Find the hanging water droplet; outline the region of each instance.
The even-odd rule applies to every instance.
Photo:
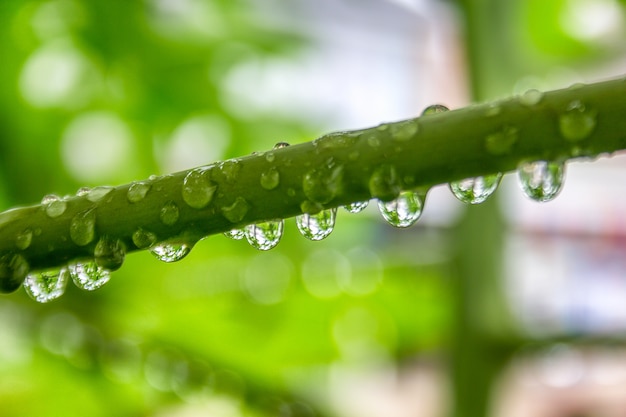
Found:
[[[31,273],[27,275],[23,285],[26,292],[31,298],[40,303],[45,303],[53,300],[63,295],[67,284],[69,274],[67,268],[63,268],[59,269],[53,269]]]
[[[564,167],[563,163],[543,161],[535,161],[520,164],[518,168],[518,178],[523,191],[526,196],[538,202],[546,202],[554,199],[562,187],[564,175]]]
[[[415,120],[410,120],[406,121],[398,122],[389,124],[389,130],[392,138],[397,141],[407,141],[411,139],[418,133],[419,129],[418,122]]]
[[[51,218],[55,218],[61,216],[65,211],[67,207],[67,202],[59,197],[55,195],[50,194],[43,197],[41,204],[43,205],[47,215]]]
[[[315,214],[304,213],[304,214],[296,216],[296,224],[298,229],[303,236],[311,240],[316,241],[324,239],[333,231],[337,212],[336,208],[325,210],[323,210]]]
[[[397,197],[401,188],[395,167],[392,165],[384,164],[375,169],[369,181],[369,190],[372,197],[385,201],[390,201]]]
[[[210,203],[217,188],[217,184],[210,180],[210,171],[207,169],[195,169],[188,172],[183,181],[182,194],[183,199],[191,208],[200,209],[205,207]]]
[[[70,237],[75,244],[79,246],[84,246],[92,242],[95,236],[95,227],[96,215],[94,207],[89,209],[75,215],[72,219],[70,225]]]
[[[33,233],[33,231],[29,228],[27,228],[24,230],[16,236],[15,241],[15,245],[18,249],[23,250],[27,249],[30,245],[32,241]]]
[[[245,236],[250,245],[259,250],[269,250],[275,247],[279,242],[283,234],[284,220],[278,220],[274,221],[270,221],[249,225],[245,227]]]
[[[271,168],[261,174],[260,179],[260,183],[263,188],[267,190],[271,190],[275,188],[279,185],[280,181],[280,175],[278,171],[275,167],[271,167]]]
[[[583,103],[578,100],[570,102],[565,112],[559,118],[559,128],[562,135],[566,140],[574,142],[580,141],[586,138],[592,133],[596,126],[596,112],[588,109],[586,107]]]
[[[224,217],[232,223],[238,223],[242,221],[247,213],[250,207],[248,203],[245,199],[241,197],[237,197],[232,205],[220,208]]]
[[[225,232],[224,233],[225,236],[234,240],[240,240],[244,238],[245,236],[245,232],[241,229],[232,229],[232,230]]]
[[[87,261],[85,262],[80,262],[73,264],[68,267],[70,276],[77,287],[83,290],[89,291],[93,291],[101,287],[110,280],[110,270],[98,265],[93,261]]]
[[[222,177],[227,182],[234,182],[236,179],[241,168],[241,164],[238,160],[230,159],[232,160],[223,161],[218,164],[218,168],[215,174]]]
[[[528,107],[532,107],[538,104],[542,99],[544,95],[541,91],[534,89],[530,89],[525,92],[521,95],[520,95],[518,99],[521,104]]]
[[[158,237],[153,233],[139,227],[132,235],[132,240],[136,247],[140,249],[145,249],[155,244]]]
[[[160,213],[160,219],[162,223],[168,226],[172,226],[178,221],[179,217],[179,209],[175,202],[171,201],[165,203],[163,207],[161,208]]]
[[[96,187],[92,189],[86,194],[86,198],[90,201],[95,203],[101,200],[106,196],[110,194],[114,189],[113,187],[105,186],[99,186],[101,187]]]
[[[127,198],[130,203],[136,203],[144,199],[151,187],[151,184],[144,182],[136,182],[131,184],[127,192]]]
[[[344,206],[345,210],[346,210],[351,213],[355,214],[360,212],[364,210],[369,204],[369,200],[366,200],[366,201],[350,203],[350,204]]]
[[[313,202],[323,204],[330,202],[334,197],[340,193],[342,187],[343,173],[343,165],[334,165],[334,161],[333,163],[321,166],[309,171],[304,175],[302,185],[303,191],[307,198]]]
[[[434,104],[436,105],[431,105],[425,108],[423,112],[422,111],[422,116],[426,116],[436,114],[443,113],[449,111],[449,108],[443,105],[439,104]]]
[[[150,251],[158,260],[169,263],[179,261],[185,257],[190,252],[193,245],[189,245],[184,243],[166,243],[155,246]]]
[[[98,242],[94,250],[94,256],[96,264],[101,267],[110,271],[114,271],[120,268],[124,261],[126,251],[124,243],[120,240],[111,238],[107,236],[103,236]]]
[[[29,271],[29,266],[23,255],[10,253],[0,256],[0,292],[5,293],[9,293],[18,289],[22,284],[24,282],[25,278]]]
[[[390,225],[401,228],[409,227],[417,221],[421,215],[424,203],[424,195],[421,193],[409,191],[405,191],[400,193],[396,199],[387,202],[381,201],[378,202],[379,209],[383,217]]]
[[[485,140],[485,146],[487,151],[492,154],[498,156],[510,153],[518,138],[518,129],[510,126],[505,126],[503,129],[487,136]]]
[[[502,173],[497,173],[491,175],[475,177],[453,182],[451,182],[449,186],[453,194],[461,201],[468,204],[478,204],[484,202],[497,188],[502,177]]]

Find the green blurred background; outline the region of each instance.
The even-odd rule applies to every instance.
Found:
[[[423,220],[409,230],[394,230],[378,217],[374,206],[356,216],[340,210],[335,231],[323,242],[313,243],[300,236],[289,219],[281,245],[266,254],[219,235],[202,240],[180,264],[162,264],[148,253],[133,254],[105,287],[89,294],[69,284],[64,297],[47,304],[36,304],[21,291],[0,298],[0,416],[446,416],[514,415],[516,390],[500,388],[515,363],[531,360],[523,369],[566,357],[579,359],[600,347],[611,368],[623,369],[621,338],[626,322],[618,313],[598,344],[595,338],[603,324],[581,325],[585,318],[567,313],[578,304],[570,301],[552,326],[541,320],[524,320],[526,304],[505,293],[511,264],[503,242],[541,234],[550,229],[550,219],[567,211],[567,204],[529,225],[506,217],[495,200],[478,207],[465,208],[439,186],[427,203]],[[360,128],[416,115],[434,101],[456,107],[536,88],[545,89],[622,74],[626,62],[625,7],[615,0],[467,0],[463,1],[409,0],[259,0],[52,0],[48,1],[4,0],[0,2],[0,208],[37,203],[46,194],[70,195],[83,186],[116,185],[270,148],[277,142],[301,143],[333,130]],[[534,416],[609,416],[624,395],[606,401],[582,405],[554,399],[555,411],[534,412]],[[620,258],[623,240],[605,238],[606,230],[624,232],[610,224],[593,235],[606,247],[600,267]],[[625,266],[618,262],[616,287],[624,297]],[[567,238],[547,246],[569,249]],[[582,279],[592,279],[598,274],[587,270]]]

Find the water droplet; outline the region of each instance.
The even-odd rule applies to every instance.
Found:
[[[131,184],[127,192],[127,198],[130,203],[136,203],[144,199],[151,187],[151,184],[144,182],[136,182]]]
[[[376,131],[370,131],[365,133],[363,136],[366,140],[369,146],[373,148],[379,148],[381,144],[380,139],[378,136],[378,132]]]
[[[586,107],[583,103],[578,100],[570,102],[565,112],[559,118],[559,128],[562,135],[566,140],[574,142],[580,141],[586,138],[592,133],[596,126],[596,112],[588,109]]]
[[[18,289],[22,284],[29,271],[29,265],[22,255],[8,253],[10,254],[5,254],[0,257],[0,292],[5,293],[9,293]]]
[[[399,181],[395,167],[391,165],[385,164],[375,169],[369,181],[369,190],[372,197],[385,201],[393,200],[400,193],[400,186]]]
[[[510,126],[505,126],[502,130],[489,135],[485,138],[485,146],[488,152],[498,156],[510,153],[514,145],[518,139],[518,129]]]
[[[564,175],[564,167],[563,163],[543,161],[537,161],[533,162],[523,163],[518,167],[518,178],[523,191],[526,196],[538,202],[546,202],[554,199],[562,187]]]
[[[83,290],[92,291],[101,287],[110,280],[110,270],[98,265],[93,261],[88,261],[86,262],[81,262],[73,264],[68,267],[70,276],[77,287]]]
[[[220,208],[224,217],[232,223],[238,223],[242,221],[247,213],[250,207],[248,203],[245,199],[241,197],[237,197],[235,201],[232,205]]]
[[[63,268],[59,269],[52,269],[29,274],[27,275],[23,285],[26,292],[31,298],[41,303],[45,303],[60,297],[64,292],[67,284],[69,272],[67,268]]]
[[[182,194],[183,199],[191,208],[200,209],[205,207],[210,203],[217,188],[217,184],[210,180],[210,171],[206,169],[195,169],[188,172],[183,181]]]
[[[89,187],[82,187],[78,189],[76,193],[76,196],[81,197],[87,196],[91,190],[91,188]]]
[[[24,230],[16,236],[15,240],[15,244],[18,249],[23,250],[27,249],[30,245],[32,241],[33,233],[33,231],[29,228],[27,228]]]
[[[103,236],[98,242],[94,250],[94,257],[97,265],[110,271],[114,271],[120,268],[124,261],[126,251],[124,243],[120,240],[111,238],[107,236]]]
[[[364,201],[351,203],[349,204],[344,206],[344,209],[351,213],[355,214],[360,212],[364,210],[369,204],[369,200]]]
[[[214,173],[219,176],[221,175],[226,182],[234,182],[236,179],[241,168],[241,163],[236,160],[232,159],[218,163],[218,170]]]
[[[165,243],[154,247],[151,252],[158,260],[169,263],[179,261],[185,257],[191,250],[192,246],[184,243]]]
[[[136,247],[140,249],[145,249],[155,244],[158,237],[153,233],[139,227],[132,235],[132,240]]]
[[[275,159],[275,154],[272,152],[268,152],[265,154],[265,158],[267,162],[272,163]]]
[[[96,215],[94,207],[89,209],[75,215],[72,219],[70,225],[70,237],[75,244],[79,246],[84,246],[92,242],[95,236],[95,227]]]
[[[171,201],[165,203],[160,212],[160,219],[162,223],[168,226],[172,226],[178,221],[179,217],[179,209],[175,202]]]
[[[421,215],[424,203],[424,195],[421,193],[409,191],[403,191],[396,199],[387,202],[379,201],[378,203],[379,209],[383,217],[390,225],[401,228],[409,227],[417,221]]]
[[[502,177],[502,173],[498,173],[490,175],[475,177],[449,183],[450,188],[453,194],[461,201],[468,204],[478,204],[484,202],[497,188]]]
[[[425,108],[423,112],[422,111],[422,116],[426,116],[436,114],[443,113],[449,111],[449,110],[450,109],[443,105],[439,104],[434,104],[436,105],[431,105]]]
[[[249,225],[245,227],[245,236],[250,245],[259,250],[269,250],[275,247],[279,242],[283,234],[284,220],[277,220],[275,221],[270,221]]]
[[[419,129],[418,122],[415,120],[408,120],[389,124],[389,130],[391,135],[394,140],[399,141],[407,141],[411,139],[418,133]]]
[[[327,237],[333,230],[335,223],[337,208],[331,208],[333,209],[323,210],[315,214],[304,213],[304,214],[296,216],[296,224],[298,229],[303,236],[314,241],[318,241]]]
[[[105,186],[99,186],[101,187],[96,187],[92,189],[86,194],[86,198],[90,201],[95,203],[101,200],[106,196],[111,193],[114,189],[113,187]]]
[[[530,107],[537,105],[542,99],[544,95],[541,91],[534,89],[530,89],[523,93],[518,99],[521,104],[525,106]]]
[[[241,229],[232,229],[232,230],[225,232],[224,233],[225,236],[234,240],[240,240],[244,238],[245,234],[243,230]]]
[[[289,146],[290,146],[290,144],[286,142],[279,142],[274,145],[273,149],[280,149],[285,148]]]
[[[260,177],[260,183],[263,188],[267,190],[271,190],[275,188],[279,185],[280,179],[280,175],[278,171],[275,167],[271,167],[270,169],[262,173]]]
[[[502,113],[502,106],[496,103],[489,103],[487,107],[485,114],[487,117],[493,117],[498,115]]]
[[[61,216],[65,211],[67,207],[67,202],[59,197],[55,195],[50,194],[43,197],[41,204],[43,205],[47,215],[51,218],[55,218]]]
[[[302,184],[304,193],[309,200],[316,203],[324,204],[329,202],[339,194],[342,187],[343,173],[343,166],[332,163],[328,165],[324,165],[309,171],[304,175]]]

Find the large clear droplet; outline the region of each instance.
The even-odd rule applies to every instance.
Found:
[[[383,217],[390,225],[401,228],[409,227],[417,221],[421,215],[424,203],[424,194],[410,191],[402,191],[396,199],[387,202],[381,201],[378,202],[379,209]]]
[[[564,175],[564,166],[562,163],[545,161],[536,161],[520,164],[518,168],[518,178],[523,191],[526,196],[538,202],[546,202],[554,199],[562,187]]]
[[[248,212],[250,205],[245,199],[241,197],[237,197],[232,205],[222,207],[221,211],[224,217],[232,223],[238,223],[242,221]]]
[[[136,182],[131,184],[127,192],[127,198],[130,203],[136,203],[144,199],[151,187],[151,184],[144,182]]]
[[[89,209],[75,215],[72,219],[70,225],[70,237],[75,244],[79,246],[84,246],[92,242],[95,236],[95,226],[96,216],[94,207]]]
[[[559,118],[559,128],[562,135],[566,140],[573,142],[577,142],[586,138],[592,133],[596,126],[596,112],[588,109],[583,103],[578,100],[569,103],[565,113],[564,112]]]
[[[220,179],[230,183],[234,182],[237,178],[238,175],[241,168],[241,164],[238,160],[233,159],[225,161],[218,163],[218,168],[214,175],[217,175]]]
[[[132,235],[132,240],[136,247],[140,249],[145,249],[155,244],[158,237],[153,233],[142,228],[138,228]]]
[[[59,269],[53,269],[31,273],[27,275],[23,285],[26,292],[31,298],[40,303],[45,303],[60,297],[64,292],[68,281],[69,273],[67,268],[63,268]]]
[[[331,161],[329,164],[318,167],[309,171],[304,175],[302,184],[303,192],[310,201],[321,204],[325,204],[331,201],[340,191],[343,184],[343,165],[338,165]]]
[[[79,288],[88,291],[92,291],[101,287],[110,280],[110,271],[103,267],[99,266],[93,261],[86,261],[73,264],[68,267],[70,275],[75,285]]]
[[[225,232],[224,233],[225,236],[234,240],[240,240],[244,238],[245,236],[245,232],[241,229],[232,229],[232,230]]]
[[[155,246],[151,251],[151,252],[158,260],[169,263],[179,261],[189,254],[191,250],[192,246],[185,243],[166,243]]]
[[[422,116],[426,116],[431,115],[442,113],[449,111],[449,108],[443,105],[439,104],[435,104],[427,107],[423,110],[422,115]]]
[[[260,183],[262,187],[267,190],[271,190],[276,188],[280,182],[280,175],[276,167],[271,167],[266,171],[261,174],[260,179]]]
[[[191,208],[200,209],[205,207],[210,203],[217,188],[217,184],[210,180],[210,170],[206,169],[195,169],[188,172],[183,181],[182,194],[183,199]]]
[[[94,250],[94,256],[96,264],[101,267],[110,271],[114,271],[120,268],[124,261],[126,252],[124,244],[121,240],[103,236],[98,242]]]
[[[22,255],[18,254],[6,254],[1,256],[0,257],[0,292],[5,293],[9,293],[15,291],[21,286],[25,279],[25,278],[29,271],[29,265]]]
[[[296,224],[298,229],[303,236],[311,240],[316,241],[324,239],[333,231],[336,218],[336,208],[325,210],[323,210],[315,214],[305,213],[296,217]]]
[[[67,207],[67,202],[59,197],[55,195],[50,194],[43,197],[41,204],[43,205],[47,215],[51,218],[55,218],[61,216],[65,211]]]
[[[369,200],[366,200],[366,201],[350,203],[350,204],[344,206],[345,210],[353,214],[358,213],[364,210],[369,204]]]
[[[245,227],[245,236],[250,245],[259,250],[268,250],[274,248],[279,242],[283,234],[284,220],[278,220],[274,221],[270,221],[249,225]]]
[[[482,176],[451,182],[449,186],[453,194],[461,201],[468,204],[478,204],[484,202],[488,197],[494,193],[498,186],[502,177],[501,173],[490,175]]]
[[[168,226],[172,226],[178,221],[179,217],[179,209],[175,202],[171,201],[165,203],[161,209],[160,214],[160,219],[162,223]]]

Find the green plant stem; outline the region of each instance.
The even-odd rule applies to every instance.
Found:
[[[83,196],[66,199],[67,207],[61,215],[51,218],[42,205],[13,209],[0,214],[0,265],[0,287],[7,291],[15,289],[8,281],[16,281],[11,268],[6,265],[11,256],[19,254],[32,271],[61,266],[75,258],[92,258],[99,238],[103,236],[121,241],[128,253],[139,249],[132,240],[132,234],[140,228],[155,234],[159,242],[177,240],[193,243],[203,237],[265,220],[284,218],[372,198],[391,199],[402,189],[427,188],[434,185],[481,175],[515,170],[519,163],[529,160],[559,160],[614,152],[626,148],[626,80],[619,79],[544,93],[535,105],[525,104],[517,97],[356,131],[333,133],[310,142],[227,161],[224,170],[219,162],[209,166],[210,180],[217,187],[209,204],[199,209],[188,206],[182,195],[183,181],[188,171],[147,180],[150,189],[141,201],[130,202],[126,195],[131,184],[119,186],[99,201],[93,202]],[[577,101],[594,116],[595,125],[591,132],[575,142],[569,141],[560,133],[560,117]],[[76,244],[70,233],[70,225],[77,216],[92,209],[95,216],[94,239]],[[163,207],[168,202],[178,206],[179,215],[175,222],[166,225],[160,218]],[[15,240],[27,230],[33,233],[31,242],[21,250]],[[267,175],[273,171],[277,174],[276,181],[267,181]]]

